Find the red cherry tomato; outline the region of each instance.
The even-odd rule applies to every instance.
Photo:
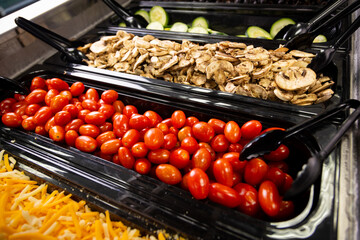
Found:
[[[293,179],[289,174],[285,173],[284,181],[282,185],[279,190],[282,195],[286,193],[287,189],[288,191],[292,185],[293,181]]]
[[[96,89],[93,88],[89,88],[85,93],[85,99],[89,99],[94,101],[96,102],[100,101],[98,100],[100,99],[99,94]]]
[[[35,133],[40,135],[45,136],[47,135],[47,131],[46,131],[44,126],[42,125],[38,125],[37,127],[36,125],[35,132]]]
[[[199,147],[198,143],[194,137],[185,137],[181,142],[181,148],[185,149],[190,154],[192,154],[199,149]]]
[[[56,125],[64,126],[70,122],[72,118],[70,113],[66,111],[60,111],[55,114],[54,119]]]
[[[86,99],[82,101],[81,105],[83,109],[86,109],[90,111],[96,111],[98,110],[100,106],[99,106],[98,102],[92,99]]]
[[[195,199],[204,199],[208,197],[210,186],[209,179],[207,175],[202,169],[198,168],[193,168],[189,173],[187,179],[187,186],[190,192]]]
[[[277,148],[277,149],[273,151],[268,154],[265,154],[264,157],[266,160],[273,161],[282,161],[288,158],[288,157],[290,153],[289,149],[286,145],[282,144]]]
[[[156,125],[156,127],[160,129],[163,133],[164,134],[168,134],[169,132],[169,128],[165,123],[161,122]]]
[[[161,164],[169,162],[170,156],[170,151],[169,151],[165,149],[157,149],[149,151],[149,152],[147,156],[148,160],[152,163],[157,164]]]
[[[47,88],[46,83],[44,79],[40,77],[34,77],[31,82],[30,91],[32,91],[36,89],[41,89],[46,90]]]
[[[181,142],[182,142],[184,138],[189,137],[193,137],[192,130],[193,129],[189,126],[185,126],[179,130],[177,136],[178,136],[178,140]]]
[[[237,207],[240,203],[240,197],[237,191],[232,188],[227,186],[220,183],[211,183],[210,185],[209,192],[208,196],[211,201],[215,202],[228,207],[231,208]]]
[[[122,145],[130,149],[133,145],[139,141],[141,136],[139,131],[135,129],[129,129],[124,135],[122,139]]]
[[[2,117],[2,121],[5,126],[15,128],[20,127],[22,123],[22,117],[20,115],[13,112],[8,112],[10,113],[5,113]]]
[[[102,133],[96,137],[97,145],[100,146],[104,143],[109,140],[114,139],[116,138],[115,133],[112,131],[108,131],[103,133]]]
[[[285,180],[285,175],[279,168],[273,167],[269,167],[266,175],[264,179],[272,181],[276,186],[279,190],[283,185]]]
[[[149,110],[145,112],[144,115],[145,116],[149,119],[151,123],[149,127],[156,127],[158,123],[159,124],[162,120],[162,117],[157,113],[151,110]]]
[[[48,84],[48,89],[55,89],[59,91],[66,90],[70,89],[69,88],[69,85],[64,81],[62,79],[56,78],[52,78],[45,82]]]
[[[255,120],[251,120],[245,123],[241,126],[241,133],[243,138],[248,139],[252,139],[259,135],[261,133],[262,129],[262,125],[259,121]]]
[[[193,116],[188,117],[186,119],[185,126],[189,126],[192,127],[195,123],[199,122],[199,119]]]
[[[128,105],[124,106],[124,107],[122,111],[122,114],[126,115],[128,118],[132,118],[130,117],[134,114],[137,114],[138,112],[137,108],[135,106],[131,105]]]
[[[272,218],[273,219],[277,221],[283,221],[292,218],[294,214],[295,208],[294,203],[291,201],[282,201],[280,207],[279,213]]]
[[[25,101],[29,104],[38,104],[44,102],[47,91],[46,91],[42,89],[36,89],[32,91],[26,96]]]
[[[163,145],[164,141],[164,135],[162,131],[160,129],[156,128],[151,128],[145,133],[144,138],[145,145],[151,150],[154,150],[159,148]]]
[[[242,149],[243,151],[243,146],[239,143],[231,143],[229,146],[228,151],[231,152],[236,152],[241,153]]]
[[[226,123],[224,130],[224,134],[227,140],[231,143],[236,143],[240,140],[242,135],[241,132],[239,125],[234,121],[230,121]]]
[[[24,130],[29,131],[34,131],[36,127],[36,125],[34,121],[34,117],[32,116],[25,118],[22,122],[22,124],[21,124]]]
[[[51,108],[46,106],[43,106],[36,112],[34,116],[34,120],[36,125],[43,125],[53,116]]]
[[[151,162],[144,158],[141,158],[136,160],[134,166],[134,170],[139,173],[144,175],[149,174],[149,173],[151,169]]]
[[[186,116],[184,112],[180,110],[175,110],[177,111],[174,111],[171,117],[171,121],[172,125],[173,126],[178,129],[182,128],[185,124],[186,120]]]
[[[81,82],[76,82],[72,84],[70,88],[70,91],[73,97],[74,95],[75,97],[79,96],[85,91],[85,87],[83,83]]]
[[[182,179],[182,176],[180,172],[175,166],[168,164],[159,164],[156,168],[155,172],[158,179],[161,181],[170,185],[174,185],[180,183]]]
[[[108,131],[112,131],[113,129],[113,124],[109,122],[105,122],[103,125],[99,126],[101,133],[107,132]]]
[[[123,102],[121,100],[117,100],[112,103],[114,104],[112,104],[115,110],[115,112],[122,113],[123,110],[125,106]]]
[[[65,138],[65,131],[63,127],[57,125],[52,127],[51,127],[49,131],[49,135],[50,139],[51,139],[56,142],[60,142],[64,140]]]
[[[214,130],[216,134],[223,134],[224,132],[225,127],[226,123],[224,121],[217,119],[213,118],[208,121],[208,122],[210,125]]]
[[[75,145],[75,147],[81,151],[90,153],[95,151],[97,147],[97,143],[95,139],[89,136],[78,136],[80,137],[76,138]]]
[[[67,104],[62,110],[62,111],[66,111],[70,113],[72,119],[78,118],[77,117],[79,113],[79,109],[73,104]]]
[[[262,159],[258,158],[254,158],[249,161],[248,162],[245,167],[244,172],[244,181],[249,184],[255,186],[261,183],[263,179],[264,179],[266,175],[268,170],[268,166],[267,165]]]
[[[145,128],[147,128],[151,126],[151,122],[149,118],[143,115],[138,114],[134,114],[130,117],[129,122],[130,129],[131,128],[133,128],[139,131],[140,131]]]
[[[50,104],[50,108],[54,114],[59,111],[61,111],[68,103],[69,105],[69,101],[66,97],[59,95],[55,95],[51,100]]]
[[[189,152],[181,148],[178,148],[172,151],[171,150],[169,162],[171,164],[179,169],[181,169],[185,167],[189,164],[190,160],[190,157]]]
[[[211,146],[214,151],[220,153],[218,152],[223,152],[227,151],[228,148],[230,144],[225,135],[223,134],[217,134],[211,141]]]
[[[121,141],[118,139],[110,139],[102,144],[100,148],[101,153],[111,155],[117,153],[121,145]]]
[[[99,126],[105,123],[106,119],[105,115],[102,113],[98,111],[93,111],[89,113],[85,116],[85,122],[89,124],[93,124],[94,125]]]
[[[126,147],[120,147],[118,151],[118,155],[120,164],[126,168],[128,169],[132,169],[133,168],[135,163],[135,159],[132,155],[130,149]]]
[[[98,111],[104,114],[104,115],[106,119],[110,119],[115,113],[115,109],[112,105],[108,104],[103,104],[99,107]]]
[[[80,119],[75,119],[71,120],[67,125],[66,123],[65,130],[65,131],[74,130],[78,132],[80,127],[80,126],[84,124],[84,121]]]
[[[110,104],[114,103],[117,99],[118,97],[118,93],[114,90],[108,90],[104,91],[101,95],[101,98],[105,103]]]
[[[199,148],[206,148],[209,152],[211,156],[211,160],[214,161],[216,158],[216,154],[214,150],[212,148],[209,143],[201,142],[199,144]]]
[[[69,103],[72,99],[72,95],[70,91],[66,90],[62,91],[58,94],[68,99],[69,101]]]
[[[173,133],[169,133],[164,136],[164,142],[162,146],[164,148],[168,150],[170,150],[174,148],[177,144],[178,143],[178,139],[177,139],[176,135],[172,134]]]
[[[259,188],[258,195],[260,205],[262,209],[267,215],[272,217],[277,215],[279,213],[280,209],[281,202],[281,198],[279,194],[275,184],[269,180],[265,180],[265,181],[261,183]]]
[[[201,121],[199,122],[194,124],[192,128],[192,131],[196,139],[201,142],[210,142],[213,138],[215,134],[215,132],[211,125],[205,122],[201,122]]]
[[[121,138],[130,128],[129,125],[129,120],[127,116],[123,114],[118,114],[117,116],[116,114],[113,120],[113,130],[117,137]]]
[[[223,158],[219,158],[221,159],[216,160],[213,165],[213,173],[216,180],[218,182],[222,184],[230,187],[233,186],[233,170],[232,166],[229,161]]]
[[[209,151],[206,148],[202,147],[203,148],[199,148],[192,156],[192,167],[195,168],[199,168],[203,170],[203,171],[207,171],[211,164],[211,155]]]
[[[138,142],[134,144],[131,148],[131,152],[133,156],[139,158],[143,158],[147,155],[148,151],[148,149],[145,144],[144,142]]]
[[[222,158],[227,159],[229,161],[233,168],[234,172],[238,172],[242,174],[247,163],[247,161],[240,161],[239,159],[239,155],[241,155],[237,152],[228,152],[223,155]]]
[[[248,184],[244,183],[239,183],[233,187],[238,193],[239,191],[240,200],[240,204],[237,208],[242,212],[250,216],[255,216],[259,213],[260,207],[258,199],[258,193],[256,189],[252,186]]]
[[[271,161],[269,162],[268,163],[268,167],[276,167],[283,171],[285,173],[287,173],[289,171],[289,167],[287,163],[284,161]]]
[[[69,130],[65,132],[65,140],[66,144],[72,147],[76,146],[75,145],[75,142],[77,138],[78,136],[79,138],[79,133],[78,135],[77,131],[73,130]]]
[[[100,134],[100,130],[96,125],[90,124],[85,124],[81,126],[80,126],[79,130],[79,134],[83,136],[88,136],[94,138],[95,138]]]

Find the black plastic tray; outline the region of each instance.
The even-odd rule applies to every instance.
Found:
[[[179,188],[162,183],[150,177],[141,175],[90,154],[81,152],[76,149],[55,144],[48,138],[19,130],[0,127],[0,138],[2,146],[13,154],[26,160],[46,170],[50,175],[47,180],[55,183],[57,178],[68,180],[68,186],[83,189],[87,192],[90,200],[122,218],[127,218],[137,225],[149,231],[155,228],[164,228],[170,232],[177,233],[192,239],[285,239],[293,239],[304,238],[315,239],[322,238],[329,239],[334,233],[336,227],[332,228],[336,213],[336,201],[334,201],[334,193],[337,186],[336,175],[338,162],[334,152],[323,166],[323,176],[306,194],[297,200],[297,217],[283,222],[271,222],[250,217],[238,212],[207,201],[199,201],[192,198],[189,193]],[[214,111],[208,105],[195,104],[191,102],[192,95],[183,96],[183,102],[176,101],[159,92],[155,94],[147,90],[148,86],[138,83],[132,84],[125,84],[106,77],[67,69],[55,68],[58,70],[42,69],[24,74],[17,80],[28,84],[34,76],[41,76],[45,78],[58,77],[70,83],[81,80],[88,87],[93,87],[100,91],[111,88],[116,90],[125,104],[132,104],[138,107],[140,113],[150,109],[156,111],[164,117],[168,117],[176,109],[182,109],[188,115],[193,115],[205,121],[212,117],[216,117],[225,120],[232,119],[240,123],[250,119],[260,119],[265,127],[272,126],[288,127],[294,124],[293,118],[267,117],[273,111],[269,109],[259,111],[256,115],[231,112],[220,106]],[[294,169],[291,173],[294,177],[306,161],[308,157],[318,151],[324,137],[333,134],[337,127],[332,124],[321,127],[304,132],[286,142],[292,152],[290,166]]]

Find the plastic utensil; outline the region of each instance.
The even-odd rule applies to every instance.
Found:
[[[346,102],[344,107],[357,108],[345,121],[335,135],[330,141],[321,151],[310,158],[305,166],[302,171],[299,172],[297,177],[292,184],[290,188],[284,195],[284,200],[291,199],[306,191],[317,179],[320,175],[323,162],[333,150],[340,140],[345,133],[360,116],[360,102],[356,100],[350,100]]]
[[[340,7],[343,3],[347,2],[347,0],[343,0],[339,1],[336,1],[323,11],[322,11],[317,15],[307,22],[300,22],[294,25],[290,24],[281,29],[275,36],[274,39],[281,39],[288,40],[300,34],[306,33],[306,32],[310,31],[320,23],[327,17]]]
[[[341,45],[360,27],[360,17],[357,17],[356,19],[345,31],[342,35],[338,36],[334,44],[329,47],[325,49],[321,49],[321,50],[316,56],[307,67],[312,69],[316,72],[320,71],[321,70],[327,66],[332,60],[335,54]]]
[[[149,24],[147,22],[142,16],[138,15],[131,15],[128,11],[115,1],[113,0],[103,0],[104,3],[116,13],[116,15],[120,17],[125,22],[128,27],[139,28],[147,28],[145,27]]]
[[[80,51],[76,48],[85,44],[79,41],[71,41],[33,22],[26,19],[22,17],[15,18],[15,23],[20,27],[31,34],[53,47],[59,51],[64,55],[67,60],[73,63],[85,64],[83,60],[88,58]]]
[[[360,1],[355,1],[355,2],[348,6],[333,17],[329,19],[325,22],[321,24],[313,30],[310,31],[305,33],[300,34],[290,39],[284,46],[285,47],[289,49],[303,50],[310,47],[312,44],[315,38],[330,26],[334,25],[336,23],[356,10],[360,7]]]
[[[18,92],[23,94],[27,94],[30,92],[29,89],[19,82],[2,76],[0,76],[1,87],[0,88],[2,90],[6,90],[7,92],[10,88],[11,89],[18,91]]]

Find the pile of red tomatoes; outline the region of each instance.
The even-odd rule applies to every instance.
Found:
[[[26,95],[15,94],[13,98],[4,99],[0,105],[3,124],[8,127],[21,127],[25,130],[49,137],[56,142],[61,142],[85,152],[91,153],[142,174],[146,174],[172,185],[177,185],[189,191],[195,199],[207,199],[252,216],[274,220],[283,220],[292,217],[294,213],[294,204],[290,201],[283,201],[281,197],[292,184],[292,179],[288,173],[288,166],[284,160],[289,157],[289,149],[284,145],[262,158],[255,158],[249,161],[240,161],[239,154],[246,143],[267,129],[263,129],[262,124],[255,119],[239,125],[234,121],[225,122],[214,118],[204,122],[193,116],[186,116],[182,110],[175,110],[170,117],[164,119],[152,109],[140,114],[134,105],[125,105],[118,97],[118,93],[112,89],[100,93],[94,88],[86,88],[82,82],[76,82],[71,85],[58,78],[44,79],[36,76],[31,82],[30,93]]]

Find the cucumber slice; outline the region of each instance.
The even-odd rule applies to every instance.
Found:
[[[251,38],[257,38],[272,39],[271,35],[265,30],[262,28],[255,26],[250,26],[246,31],[246,35]]]
[[[207,29],[206,29],[202,27],[192,27],[187,31],[190,33],[197,33],[204,34],[208,34],[208,33]]]
[[[320,43],[327,42],[327,38],[323,35],[318,35],[314,40],[313,42],[316,43]]]
[[[146,29],[157,30],[164,30],[164,29],[163,25],[159,22],[155,21],[156,22],[152,22],[147,25]]]
[[[241,35],[236,35],[236,37],[247,37],[247,35],[243,34],[239,34]]]
[[[188,27],[185,23],[179,22],[175,22],[177,23],[174,23],[172,27],[171,26],[170,31],[182,32],[186,32],[188,31]]]
[[[121,27],[126,27],[126,23],[125,22],[121,22],[121,24],[120,22],[118,26]]]
[[[149,14],[150,22],[160,22],[163,26],[167,25],[169,20],[167,12],[160,6],[153,6],[150,11]]]
[[[281,18],[273,23],[270,30],[270,35],[273,37],[271,38],[275,37],[278,32],[284,27],[291,24],[295,24],[295,21],[289,18]]]
[[[144,10],[139,10],[135,12],[135,15],[139,15],[143,17],[149,24],[150,22],[150,17],[148,12]]]
[[[194,19],[192,23],[192,27],[203,27],[204,29],[208,29],[209,27],[208,21],[203,17],[198,17]]]
[[[207,29],[208,33],[214,35],[222,35],[227,36],[228,34],[214,30],[210,29]]]

